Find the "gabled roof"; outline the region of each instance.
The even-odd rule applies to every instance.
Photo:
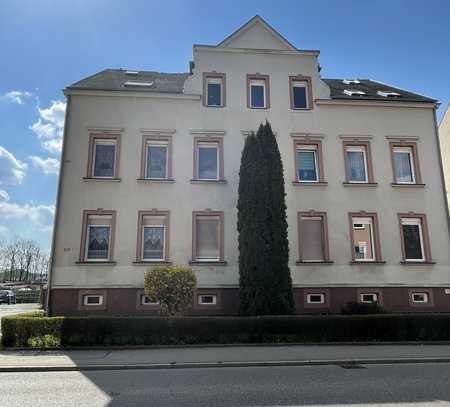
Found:
[[[343,79],[322,79],[330,88],[330,97],[333,99],[368,100],[374,100],[398,102],[423,102],[436,103],[438,100],[398,88],[376,81],[365,79],[358,79],[356,84],[351,81],[351,83],[345,83]],[[399,95],[385,96],[377,92],[386,93],[395,93]],[[364,92],[364,94],[351,94],[351,91],[357,91]]]
[[[245,33],[253,29],[258,26],[271,35],[279,44],[279,49],[283,49],[288,50],[295,51],[298,49],[293,45],[284,37],[270,25],[261,17],[259,15],[255,15],[255,16],[227,37],[217,45],[218,48],[233,47],[233,43],[237,41],[241,36],[245,35]]]
[[[183,93],[183,87],[185,81],[189,75],[188,73],[165,73],[150,71],[129,71],[121,69],[106,69],[71,85],[66,89],[89,90],[118,91],[149,92],[176,93]]]

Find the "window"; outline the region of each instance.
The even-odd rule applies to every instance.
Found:
[[[424,292],[412,292],[411,295],[411,299],[413,303],[428,303],[429,301],[429,297],[428,293]]]
[[[323,293],[309,293],[311,294],[307,294],[307,303],[310,304],[324,304],[325,302],[325,294]]]
[[[326,214],[321,212],[301,212],[298,214],[299,226],[299,253],[301,262],[322,262],[329,261],[329,254],[327,230]]]
[[[206,294],[204,295],[198,295],[198,304],[201,305],[217,305],[217,296],[215,295]]]
[[[399,214],[401,233],[402,252],[403,262],[431,262],[431,254],[426,220],[426,216],[422,214],[415,214],[411,213],[409,214]]]
[[[270,107],[269,94],[269,75],[257,75],[247,75],[247,103],[249,108],[258,109],[266,109]]]
[[[88,306],[98,306],[103,304],[103,295],[83,295],[83,305]]]
[[[118,177],[118,159],[119,155],[120,139],[118,135],[111,135],[103,136],[91,135],[90,140],[90,149],[88,163],[88,171],[87,178],[100,178],[109,179]]]
[[[210,138],[206,137],[204,138],[196,138],[195,141],[194,164],[194,180],[203,181],[219,181],[223,180],[223,144],[221,138]]]
[[[350,146],[346,148],[348,170],[349,182],[368,182],[367,161],[366,149],[362,146]]]
[[[378,294],[376,293],[361,293],[360,296],[360,302],[363,303],[377,303],[378,301]]]
[[[381,252],[379,240],[377,214],[368,214],[363,212],[356,214],[350,214],[352,253],[352,259],[356,262],[362,262],[381,261]]]
[[[165,211],[154,211],[140,211],[138,215],[138,225],[139,231],[138,240],[137,261],[147,262],[158,262],[167,261],[168,257],[168,242],[169,212]]]
[[[417,153],[417,147],[416,143],[409,143],[402,142],[398,143],[390,143],[392,158],[394,180],[394,184],[419,184],[422,182],[420,172]]]
[[[143,294],[141,294],[140,297],[141,302],[140,300],[141,305],[153,305],[158,306],[159,304],[160,303],[156,301],[152,301],[147,295]]]
[[[290,91],[291,109],[296,110],[307,110],[312,108],[311,85],[311,79],[308,77],[298,77],[292,76],[289,78],[290,82]]]
[[[225,74],[213,73],[204,73],[203,77],[204,83],[204,105],[210,107],[221,107],[225,106],[225,86],[226,80]]]
[[[296,145],[297,173],[297,178],[299,182],[319,182],[318,166],[317,146],[313,145]]]
[[[141,164],[140,179],[145,180],[150,180],[159,181],[170,180],[172,176],[171,159],[172,139],[170,135],[144,135],[142,145],[142,155]]]
[[[168,145],[167,141],[149,141],[146,146],[146,168],[145,172],[146,178],[151,179],[168,179]]]
[[[80,256],[80,261],[90,261],[94,262],[99,261],[111,261],[112,257],[113,243],[113,237],[115,221],[115,211],[109,211],[100,210],[96,211],[84,211],[83,218],[83,232]]]
[[[214,212],[207,211],[203,212],[194,212],[193,217],[193,260],[196,262],[219,262],[223,261],[223,213],[219,212]]]

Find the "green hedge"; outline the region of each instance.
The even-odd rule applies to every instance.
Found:
[[[3,345],[21,347],[51,344],[65,346],[157,345],[168,344],[253,343],[351,341],[407,341],[450,340],[450,314],[358,315],[278,316],[256,317],[186,317],[174,318],[152,317],[47,317],[23,314],[23,315],[2,317]]]

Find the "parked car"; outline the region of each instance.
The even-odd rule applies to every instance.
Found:
[[[16,296],[14,292],[10,290],[0,290],[0,304],[3,303],[12,304],[16,304]]]

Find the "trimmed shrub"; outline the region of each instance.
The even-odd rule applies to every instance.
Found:
[[[168,345],[238,343],[320,342],[365,341],[413,341],[450,340],[450,314],[406,314],[402,315],[381,314],[377,315],[347,315],[236,317],[72,317],[10,316],[2,318],[3,346],[30,347],[79,346]]]
[[[355,302],[349,302],[341,308],[341,313],[345,315],[353,315],[358,314],[362,315],[373,314],[379,314],[386,313],[383,307],[376,303],[364,303],[353,301]]]
[[[195,274],[190,267],[180,266],[158,266],[145,273],[144,280],[144,286],[146,295],[152,300],[160,303],[161,307],[161,312],[165,315],[181,315],[192,303],[197,283]]]

